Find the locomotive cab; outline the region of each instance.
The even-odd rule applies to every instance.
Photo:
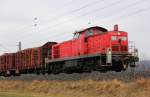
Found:
[[[88,37],[97,35],[102,34],[108,31],[107,30],[107,29],[101,27],[95,26],[93,27],[91,27],[87,29],[80,31],[76,31],[74,34],[73,40],[74,39],[85,38],[89,38]]]
[[[87,55],[97,53],[96,51],[102,52],[101,51],[99,47],[101,44],[102,46],[102,41],[100,44],[101,38],[100,40],[100,36],[104,35],[108,32],[107,29],[101,27],[95,26],[93,27],[92,27],[79,31],[75,32],[74,35],[72,42],[72,47],[73,45],[72,49],[73,53],[72,51],[72,56],[85,55]]]

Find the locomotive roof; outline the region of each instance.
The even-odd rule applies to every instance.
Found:
[[[41,46],[43,46],[50,44],[54,44],[58,42],[48,42],[43,45]]]
[[[74,32],[77,33],[81,33],[88,30],[93,29],[97,29],[103,32],[107,32],[108,30],[102,27],[96,26],[92,26],[94,27],[91,27],[84,29],[80,31]]]

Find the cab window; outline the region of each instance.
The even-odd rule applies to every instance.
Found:
[[[95,33],[100,34],[105,33],[101,31],[98,31]]]
[[[117,36],[113,36],[112,35],[111,40],[115,41],[113,40],[117,40]]]
[[[122,36],[121,39],[121,40],[125,40],[123,41],[127,40],[126,36]]]
[[[80,33],[75,33],[73,39],[78,39],[80,37]]]
[[[88,30],[86,33],[86,37],[94,35],[93,30]]]

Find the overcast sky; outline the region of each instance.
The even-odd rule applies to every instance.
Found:
[[[72,37],[72,33],[76,30],[84,29],[84,28],[97,25],[107,28],[108,30],[112,30],[114,24],[119,24],[119,30],[128,32],[129,36],[129,40],[135,41],[136,45],[139,50],[140,56],[145,59],[150,59],[150,20],[150,0],[0,0],[0,54],[8,52],[14,52],[18,50],[17,46],[19,41],[23,42],[22,43],[22,48],[29,48],[39,46],[49,41],[55,41],[59,42],[73,38]],[[37,26],[33,25],[37,24]]]

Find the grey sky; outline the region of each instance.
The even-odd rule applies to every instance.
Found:
[[[112,30],[114,24],[119,24],[119,29],[125,31],[129,32],[129,40],[135,41],[136,45],[139,50],[141,57],[145,59],[150,59],[150,36],[149,32],[150,32],[149,28],[150,28],[149,24],[150,20],[149,21],[150,13],[150,0],[93,0],[0,0],[0,54],[7,52],[13,52],[17,51],[17,46],[18,41],[22,41],[23,48],[27,48],[39,46],[48,41],[57,41],[59,42],[70,39],[72,38],[72,34],[75,30],[79,30],[89,26],[98,25],[106,28]],[[37,23],[36,27],[32,26]],[[37,16],[37,20],[33,19]]]

